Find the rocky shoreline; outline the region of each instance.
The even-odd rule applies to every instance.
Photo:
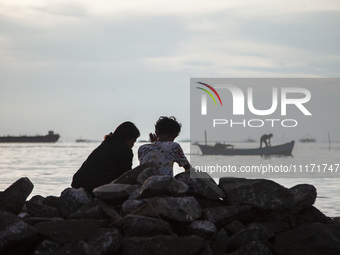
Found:
[[[26,177],[18,180],[0,194],[0,254],[35,254],[43,255],[84,254],[89,255],[120,254],[127,255],[150,254],[161,255],[220,255],[268,255],[272,254],[285,255],[291,254],[302,255],[340,254],[340,225],[337,219],[333,219],[326,216],[313,206],[317,195],[315,187],[307,184],[301,184],[288,189],[270,180],[263,179],[221,178],[218,185],[212,178],[190,178],[189,172],[181,173],[173,177],[157,175],[156,169],[150,164],[144,164],[131,170],[117,179],[113,183],[96,188],[91,196],[82,189],[66,188],[59,197],[53,196],[44,197],[37,195],[26,201],[33,188],[31,181]],[[199,177],[208,177],[202,173],[190,173]]]

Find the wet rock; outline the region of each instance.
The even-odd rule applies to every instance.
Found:
[[[36,229],[29,225],[20,218],[13,214],[5,211],[0,211],[0,254],[26,254],[33,250],[34,250],[35,246],[41,242]]]
[[[202,250],[204,245],[204,241],[202,238],[195,236],[184,236],[180,237],[170,236],[155,236],[153,237],[134,237],[125,239],[124,242],[122,255],[142,255],[146,254],[151,255],[160,255],[158,254],[167,255],[192,255],[196,254]]]
[[[4,191],[0,193],[0,210],[11,212],[15,214],[19,214],[23,208],[25,201],[32,191],[34,186],[30,180],[26,177],[22,177],[24,178],[21,178],[15,182]]]
[[[98,198],[104,200],[112,200],[117,201],[117,203],[124,201],[128,198],[130,194],[134,192],[137,188],[137,186],[135,185],[115,183],[111,183],[96,188],[93,190],[93,194]]]
[[[125,237],[142,236],[168,235],[169,235],[173,234],[171,225],[168,222],[162,221],[158,219],[143,216],[139,215],[128,215],[124,217],[123,224],[123,232]]]
[[[340,228],[338,225],[315,223],[303,226],[283,233],[278,234],[275,238],[274,243],[274,249],[278,254],[287,255],[299,254],[300,255],[318,255],[322,254],[333,255],[340,254]]]
[[[45,240],[37,246],[34,252],[34,255],[52,255],[56,254],[56,253],[62,246],[59,244],[53,241],[47,239]]]
[[[189,188],[188,193],[188,194],[200,196],[210,199],[217,199],[222,198],[226,195],[224,193],[216,183],[208,174],[204,173],[196,173],[192,170],[190,170],[176,175],[175,178],[187,184]]]
[[[60,213],[58,209],[41,204],[36,203],[29,201],[28,200],[25,204],[27,209],[27,213],[31,216],[36,217],[44,217],[49,218],[60,217]]]
[[[72,254],[77,255],[75,254],[88,255],[99,255],[95,249],[95,248],[91,246],[91,245],[84,241],[78,241],[80,242],[70,243],[68,244],[63,247],[56,252],[55,255],[68,255]]]
[[[216,226],[211,222],[210,221],[196,220],[192,222],[191,222],[189,226],[188,227],[188,231],[189,235],[196,235],[203,238],[204,240],[208,240],[210,239],[216,234],[217,230]]]
[[[52,240],[60,244],[64,244],[70,242],[75,242],[83,240],[87,240],[96,229],[106,227],[111,221],[99,220],[63,220],[61,221],[42,222],[35,225],[34,226],[39,232],[48,239]]]
[[[94,248],[99,255],[117,255],[121,253],[123,237],[122,236],[118,230],[114,228],[104,228],[102,229],[98,229],[93,233],[89,239],[88,243]]]
[[[92,199],[88,193],[82,188],[75,189],[73,188],[66,188],[62,193],[60,199],[60,209],[62,216],[66,218],[68,215],[74,212],[78,209],[83,205],[91,202],[93,200]]]
[[[153,162],[149,162],[140,165],[133,169],[129,171],[128,171],[113,181],[112,183],[128,184],[135,185],[133,184],[138,184],[137,179],[138,177],[145,169],[150,168],[155,168],[155,166]]]
[[[168,176],[152,176],[147,179],[142,186],[139,194],[138,198],[142,198],[159,196],[166,195],[179,195],[183,194],[188,190],[188,186],[183,182],[179,181],[172,177]]]
[[[224,191],[225,195],[224,199],[227,204],[234,205],[251,205],[261,209],[268,210],[278,210],[282,209],[289,208],[293,205],[294,199],[294,194],[288,189],[270,180],[262,179],[229,178],[221,178],[219,182],[220,188]]]
[[[160,175],[158,170],[155,168],[148,168],[144,170],[138,175],[137,179],[137,183],[141,185],[150,177],[153,176]]]
[[[230,253],[227,254],[229,255],[271,255],[273,254],[269,248],[268,247],[268,246],[259,241],[253,241],[248,244],[242,247],[238,250],[234,252]]]
[[[198,203],[194,197],[161,197],[159,198],[155,198],[148,200],[140,202],[133,202],[134,200],[129,200],[124,203],[129,203],[130,209],[133,209],[135,214],[152,217],[158,217],[157,214],[161,217],[169,220],[173,220],[183,222],[190,222],[198,218],[202,215],[201,209]],[[126,213],[128,206],[123,204],[123,209]],[[139,210],[134,209],[137,205],[141,206]]]

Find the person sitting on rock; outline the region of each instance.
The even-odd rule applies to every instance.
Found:
[[[270,141],[272,136],[273,138],[273,134],[266,134],[262,136],[260,140],[260,148],[262,148],[262,143],[264,143],[266,147],[267,147],[271,146],[271,142]]]
[[[114,132],[104,137],[104,141],[89,155],[78,171],[74,174],[71,186],[74,188],[83,188],[91,194],[94,188],[110,183],[124,173],[132,168],[132,163],[133,155],[132,148],[136,140],[140,135],[140,133],[136,126],[131,122],[124,122],[118,126]]]
[[[154,161],[158,169],[160,174],[168,175],[169,176],[173,176],[173,165],[175,161],[178,165],[182,167],[186,170],[190,169],[190,165],[182,150],[181,146],[176,142],[174,140],[179,134],[181,130],[181,124],[177,122],[176,118],[172,116],[168,117],[161,116],[158,120],[155,125],[155,134],[151,133],[149,134],[151,143],[143,145],[139,148],[138,153],[138,157],[141,165],[142,164],[150,161]]]

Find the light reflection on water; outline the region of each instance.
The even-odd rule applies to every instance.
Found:
[[[0,144],[0,191],[5,189],[11,184],[21,177],[28,177],[34,185],[34,189],[30,197],[38,194],[44,196],[52,195],[59,196],[64,189],[70,186],[73,174],[77,171],[83,162],[87,157],[100,143],[56,143],[54,144]],[[340,216],[340,178],[307,178],[271,178],[275,181],[288,188],[303,183],[313,184],[317,189],[318,197],[315,206],[328,216]],[[335,144],[330,152],[327,143],[319,143],[303,144],[297,143],[293,152],[294,156],[283,160],[299,162],[302,158],[304,163],[312,163],[316,158],[328,162],[336,162],[340,163],[340,144]],[[265,162],[282,162],[282,158],[274,157],[267,159],[255,156],[234,156],[230,157],[226,156],[226,160],[232,164],[239,165],[249,161],[247,164]],[[200,152],[198,148],[191,151],[192,155],[190,155],[190,143],[181,143],[182,148],[187,155],[188,159],[196,157],[206,160],[207,156],[195,155]],[[136,143],[133,149],[134,153],[133,167],[138,166],[137,151],[141,143]],[[174,169],[174,173],[176,174],[184,170],[175,164]],[[257,145],[241,143],[236,146],[253,147]]]

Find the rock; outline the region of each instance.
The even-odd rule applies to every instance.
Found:
[[[82,188],[75,189],[73,188],[66,188],[62,193],[60,199],[60,209],[62,216],[66,218],[68,215],[74,212],[78,209],[83,205],[91,202],[93,200],[92,199],[88,193]]]
[[[70,243],[68,244],[63,247],[56,252],[55,255],[68,255],[72,254],[77,255],[75,254],[88,255],[99,255],[93,247],[86,242],[84,241],[78,241],[80,242]]]
[[[234,252],[230,253],[227,254],[229,255],[271,255],[273,254],[270,249],[266,245],[259,241],[253,241],[242,247],[238,250]]]
[[[217,230],[216,226],[211,222],[209,221],[200,220],[196,220],[192,222],[191,222],[189,226],[188,227],[188,231],[189,235],[196,235],[203,238],[204,240],[208,240],[210,239],[216,234]]]
[[[113,200],[118,202],[116,203],[119,203],[126,200],[129,196],[132,193],[137,189],[136,185],[125,184],[115,183],[111,183],[96,188],[93,190],[93,194],[98,198],[104,200]]]
[[[253,223],[249,225],[248,225],[247,229],[251,231],[256,230],[256,231],[260,231],[265,234],[268,238],[273,238],[276,234],[290,230],[289,229],[289,224],[286,222],[280,221],[276,221],[278,222],[269,222]]]
[[[34,226],[43,236],[60,244],[65,244],[69,242],[77,242],[83,240],[87,240],[96,229],[101,228],[108,226],[112,222],[103,220],[61,220],[63,221],[43,222],[39,223]]]
[[[27,254],[35,248],[41,241],[39,237],[36,229],[29,225],[20,218],[13,214],[5,211],[0,211],[0,254]]]
[[[224,199],[227,204],[234,205],[251,205],[261,209],[268,210],[277,210],[289,208],[293,205],[294,200],[294,196],[292,192],[288,189],[270,180],[260,179],[231,178],[230,178],[221,178],[219,182],[220,188],[224,191],[225,195]]]
[[[298,211],[302,209],[307,207],[311,207],[314,203],[316,199],[317,195],[317,193],[316,188],[312,185],[304,184],[300,184],[290,188],[290,190],[294,197],[293,205],[296,207],[296,211]]]
[[[319,254],[335,255],[340,254],[340,228],[338,225],[315,223],[303,226],[298,228],[276,235],[273,246],[276,253],[284,255],[291,255],[295,254],[304,255],[321,255]]]
[[[117,255],[121,253],[123,237],[122,236],[118,230],[114,228],[105,228],[101,229],[98,229],[94,231],[94,232],[89,239],[88,243],[96,250],[99,255]]]
[[[290,228],[296,228],[304,225],[308,225],[314,223],[324,223],[326,224],[330,223],[330,219],[327,217],[315,207],[311,206],[312,207],[305,208],[301,210],[297,213],[285,219],[290,225]]]
[[[138,175],[137,179],[137,183],[141,185],[150,177],[153,176],[160,175],[158,170],[155,168],[148,168],[144,170]]]
[[[222,207],[207,208],[202,210],[203,215],[203,219],[210,221],[215,224],[216,224],[218,228],[220,226],[231,222],[235,220],[239,220],[242,216],[242,214],[247,213],[251,208],[251,206],[220,206]]]
[[[60,204],[61,200],[60,197],[52,196],[46,196],[48,197],[44,198],[43,203],[45,205],[59,209],[60,209]]]
[[[132,214],[138,214],[144,207],[148,206],[147,200],[143,200],[143,199],[141,200],[128,200],[122,204],[122,213],[123,215]]]
[[[126,172],[112,182],[112,183],[129,184],[133,185],[134,184],[138,184],[137,181],[138,176],[146,169],[149,168],[155,168],[155,164],[151,161],[140,165],[133,169]]]
[[[36,217],[44,217],[49,218],[60,217],[60,213],[58,209],[41,204],[39,204],[29,201],[28,200],[25,204],[27,209],[27,213],[31,216]]]
[[[34,255],[52,255],[56,254],[56,253],[62,246],[59,244],[53,241],[49,240],[45,239],[47,240],[45,240],[37,246],[34,252]]]
[[[155,218],[147,217],[139,215],[128,215],[124,217],[123,224],[123,232],[125,237],[142,236],[168,235],[169,235],[173,234],[171,225],[167,222],[156,219]]]
[[[224,228],[229,236],[232,236],[246,229],[244,225],[239,221],[237,220],[235,220],[227,224]]]
[[[23,208],[25,201],[32,191],[34,186],[30,180],[26,177],[22,177],[24,178],[21,178],[15,182],[4,191],[0,193],[0,210],[11,212],[15,214],[19,214]]]
[[[96,220],[105,219],[109,219],[109,216],[107,215],[96,201],[91,201],[90,203],[82,205],[82,206],[72,213],[68,215],[67,219],[91,219]]]
[[[158,217],[157,215],[167,220],[173,220],[183,222],[190,222],[198,218],[202,215],[201,209],[198,203],[194,197],[161,197],[159,198],[155,198],[148,200],[143,201],[129,200],[122,205],[122,208],[125,213],[130,210],[133,210],[135,214],[152,217]],[[137,205],[139,208],[136,209]],[[125,205],[127,203],[130,205]]]
[[[189,188],[188,193],[188,194],[200,196],[210,199],[217,199],[222,198],[226,195],[224,193],[216,183],[208,174],[204,173],[196,173],[195,171],[191,170],[176,175],[175,178],[187,184]]]
[[[45,198],[43,196],[39,195],[36,195],[32,197],[29,201],[30,202],[38,204],[41,204],[39,205],[43,204],[43,202]]]
[[[184,236],[180,237],[170,236],[156,236],[152,237],[136,237],[128,238],[124,240],[123,249],[122,255],[142,255],[146,254],[151,255],[188,255],[192,255],[196,254],[201,251],[204,245],[204,241],[202,238],[195,236]]]
[[[232,252],[237,250],[247,245],[253,241],[258,241],[267,244],[270,236],[271,235],[266,232],[265,232],[261,229],[246,229],[230,237],[228,241],[227,252]]]
[[[142,186],[139,194],[138,198],[142,198],[159,196],[166,195],[179,195],[183,194],[188,190],[188,186],[183,182],[179,181],[172,177],[168,176],[152,176],[147,179]]]
[[[223,229],[219,229],[216,234],[212,241],[211,247],[212,251],[212,254],[217,255],[223,255],[226,253],[228,238],[227,232],[222,228]]]

